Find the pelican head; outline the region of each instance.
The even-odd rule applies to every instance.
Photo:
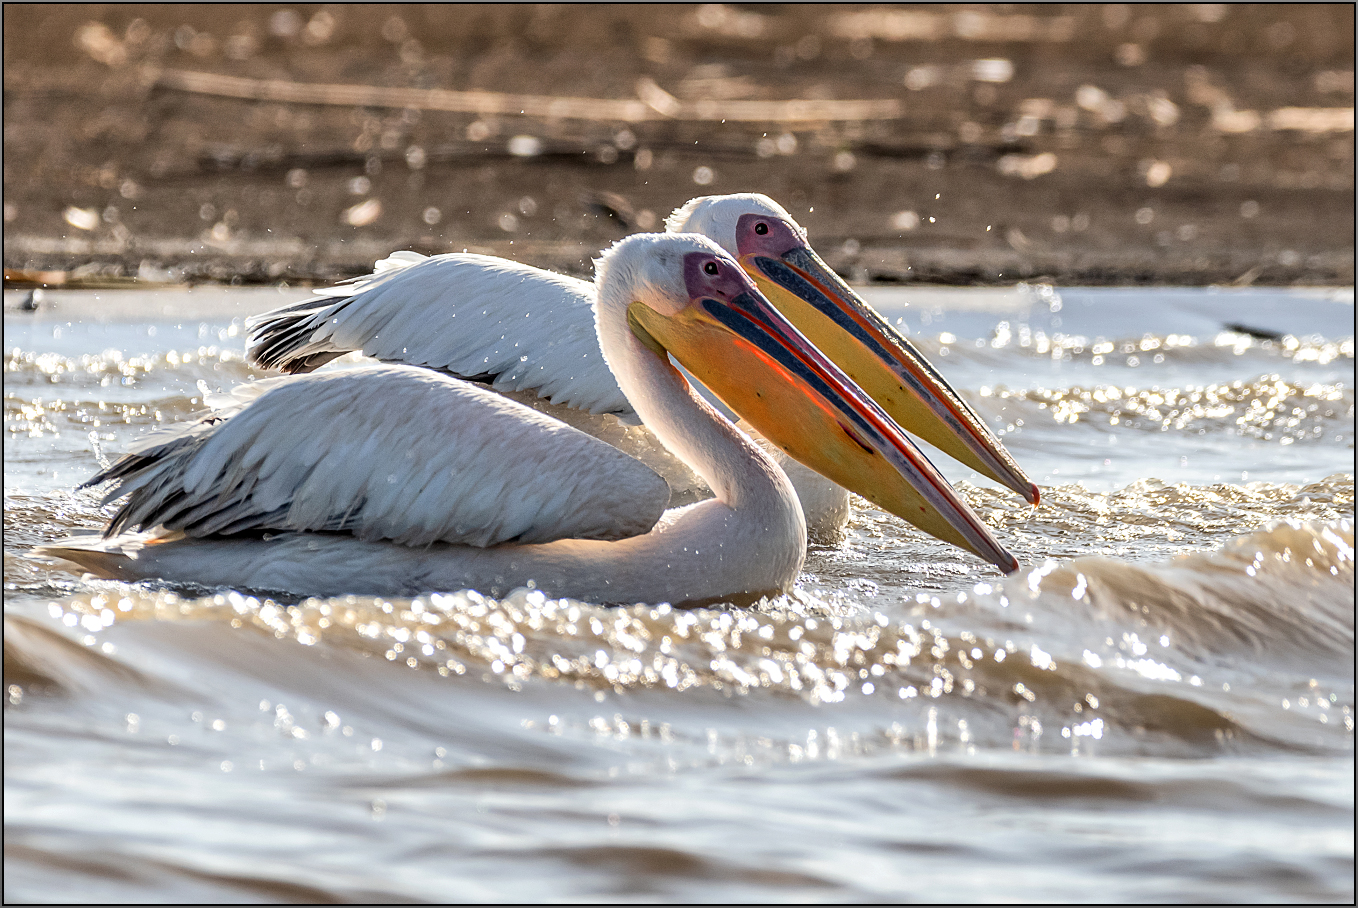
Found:
[[[1039,491],[976,413],[901,333],[870,307],[811,249],[806,232],[783,207],[760,193],[699,197],[678,208],[665,222],[669,233],[696,232],[710,238],[736,259],[769,300],[899,424],[961,462],[1019,493],[1034,506],[1039,503]]]
[[[668,370],[683,380],[668,362],[671,355],[768,439],[807,466],[937,537],[965,548],[1008,573],[1018,564],[880,406],[776,309],[744,269],[711,240],[688,234],[639,234],[616,243],[595,263],[598,294],[596,316],[603,352],[620,378],[637,370],[626,359],[647,360],[645,368]],[[632,400],[644,418],[644,401]]]

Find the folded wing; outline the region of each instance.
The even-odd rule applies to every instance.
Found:
[[[345,353],[356,351],[380,360],[437,369],[505,391],[532,391],[551,402],[595,413],[614,413],[634,421],[634,413],[603,360],[596,333],[592,308],[595,291],[591,283],[488,256],[455,254],[427,257],[411,252],[399,252],[378,263],[374,274],[318,292],[318,297],[251,318],[247,356],[261,366],[306,373]]]
[[[653,471],[609,445],[492,392],[427,369],[401,366],[375,366],[271,380],[241,389],[239,409],[208,416],[178,434],[153,436],[85,485],[121,480],[104,501],[126,499],[105,533],[160,526],[198,537],[256,531],[344,531],[366,540],[388,540],[417,547],[440,541],[486,547],[504,542],[539,543],[565,538],[618,539],[649,532],[668,504],[669,486]]]

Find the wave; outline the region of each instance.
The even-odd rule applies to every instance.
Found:
[[[103,397],[112,389],[139,387],[160,383],[171,389],[194,388],[199,380],[218,385],[229,385],[264,377],[266,373],[253,369],[245,362],[244,351],[212,345],[189,349],[128,356],[117,348],[73,357],[53,352],[41,353],[14,348],[5,357],[5,383],[7,391],[13,388],[99,388]]]
[[[131,687],[164,700],[184,698],[185,692],[176,685],[152,675],[96,649],[85,646],[38,622],[24,616],[6,614],[4,618],[3,672],[11,705],[21,702],[25,692],[50,695],[108,691],[110,684],[124,688]]]
[[[1015,353],[1028,357],[1094,366],[1125,367],[1188,365],[1268,361],[1325,366],[1354,360],[1354,337],[1328,338],[1319,335],[1263,337],[1236,331],[1224,331],[1204,340],[1187,334],[1161,334],[1145,333],[1135,337],[1106,337],[1043,331],[1001,320],[987,338],[961,338],[948,332],[911,339],[929,358],[954,356],[984,362],[1002,361]]]
[[[1167,563],[1140,565],[1094,556],[1059,564],[1051,562],[1027,574],[1025,591],[1012,581],[1004,586],[1012,607],[1021,606],[1030,629],[1050,623],[1065,631],[1044,634],[1041,645],[1054,647],[1032,662],[1065,663],[1093,673],[1094,687],[1108,691],[1107,681],[1116,682],[1118,696],[1106,696],[1102,719],[1133,730],[1147,727],[1147,710],[1182,724],[1176,735],[1246,736],[1290,749],[1349,750],[1353,735],[1354,559],[1352,520],[1313,524],[1286,519],[1212,551],[1185,554]]]
[[[1350,474],[1337,474],[1303,486],[1286,483],[1220,483],[1204,486],[1144,479],[1112,492],[1093,492],[1078,484],[1044,488],[1041,509],[1021,506],[1000,491],[959,484],[968,500],[987,523],[1026,548],[1063,558],[1089,552],[1090,546],[1142,543],[1141,551],[1155,553],[1154,542],[1200,546],[1217,544],[1245,529],[1282,518],[1327,521],[1351,519],[1354,512],[1354,477]],[[1116,553],[1124,557],[1130,550],[1119,548]],[[1056,555],[1067,550],[1071,555]]]
[[[1054,597],[1064,611],[1072,599],[1090,607],[1084,614],[1099,614],[1120,625],[1138,624],[1168,647],[1165,636],[1172,634],[1177,653],[1202,660],[1245,654],[1276,659],[1289,653],[1304,661],[1341,657],[1352,675],[1354,620],[1352,589],[1347,596],[1336,596],[1336,586],[1353,580],[1353,522],[1309,523],[1284,519],[1261,531],[1237,538],[1216,550],[1185,554],[1167,563],[1138,565],[1097,556],[1076,559],[1057,566],[1039,568],[1027,576],[1028,592]]]
[[[22,399],[16,396],[5,397],[4,414],[6,430],[10,437],[21,436],[28,438],[49,436],[81,442],[91,429],[100,430],[101,437],[116,429],[139,429],[147,427],[161,427],[187,421],[206,411],[199,396],[170,395],[131,401],[45,399],[41,398]]]
[[[1178,388],[1155,386],[1146,388],[1112,385],[1023,390],[981,388],[978,406],[985,412],[1003,413],[1008,433],[1019,427],[1048,424],[1072,426],[1078,423],[1129,431],[1178,433],[1190,435],[1229,434],[1285,444],[1354,444],[1354,391],[1351,383],[1294,382],[1273,374],[1250,380]]]
[[[785,698],[855,710],[890,708],[897,728],[892,746],[935,748],[940,742],[1047,750],[1098,746],[1107,752],[1195,753],[1258,747],[1327,752],[1351,750],[1353,725],[1353,522],[1282,521],[1219,548],[1149,565],[1098,556],[1048,562],[1032,571],[945,598],[923,593],[869,613],[838,614],[806,592],[765,602],[753,610],[677,610],[666,605],[602,608],[522,589],[498,601],[469,591],[401,600],[349,597],[285,603],[230,591],[194,599],[145,585],[77,595],[51,607],[60,621],[93,639],[107,626],[189,621],[256,629],[299,645],[337,647],[444,677],[465,676],[520,689],[529,684],[567,685],[626,693],[648,690]],[[61,684],[59,668],[33,667]]]
[[[1041,508],[1031,508],[1005,491],[958,482],[956,488],[1023,565],[1062,561],[1097,554],[1134,562],[1151,562],[1194,550],[1221,545],[1244,532],[1256,531],[1279,519],[1327,522],[1354,518],[1354,475],[1337,474],[1306,485],[1260,482],[1196,485],[1143,478],[1111,492],[1093,491],[1078,483],[1044,487]],[[970,582],[989,581],[992,575],[947,546],[920,533],[902,532],[898,520],[855,498],[847,542],[832,548],[812,547],[802,579],[822,597],[837,597],[835,590],[846,589],[852,602],[912,595],[917,590],[946,591]]]

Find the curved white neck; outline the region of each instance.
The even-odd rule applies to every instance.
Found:
[[[600,340],[619,385],[640,418],[666,447],[705,480],[719,501],[735,510],[776,499],[790,499],[793,507],[800,511],[795,492],[783,471],[758,445],[697,394],[685,377],[666,360],[642,344],[628,327]]]

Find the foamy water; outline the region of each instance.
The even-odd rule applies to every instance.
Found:
[[[258,375],[243,363],[240,318],[302,294],[200,291],[188,299],[58,296],[49,312],[5,314],[6,896],[9,900],[617,900],[1353,900],[1353,647],[1353,291],[1054,290],[1040,287],[1004,291],[868,290],[868,300],[901,324],[988,420],[1044,492],[1037,511],[940,455],[935,458],[1025,567],[1010,579],[858,500],[848,540],[812,550],[796,594],[753,609],[601,608],[524,590],[499,601],[458,590],[407,600],[360,598],[274,602],[243,591],[174,589],[91,580],[26,554],[30,546],[101,526],[109,511],[73,488],[142,434],[198,412],[201,381],[216,391]],[[134,323],[137,310],[187,313]]]

